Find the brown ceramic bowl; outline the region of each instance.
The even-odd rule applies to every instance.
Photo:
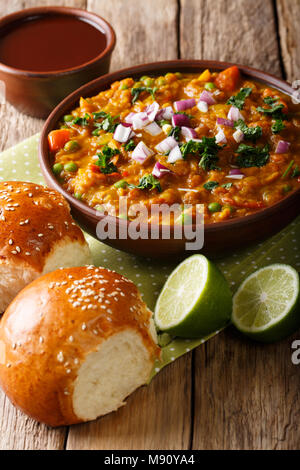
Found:
[[[69,94],[84,84],[108,72],[109,68],[111,55],[115,45],[115,34],[111,25],[98,15],[84,10],[74,8],[62,7],[38,7],[21,10],[1,18],[0,19],[0,35],[12,26],[16,25],[29,19],[53,15],[61,15],[74,16],[79,19],[82,19],[104,32],[107,40],[106,48],[97,56],[93,59],[79,66],[73,68],[48,72],[30,71],[23,70],[11,67],[0,62],[0,79],[6,84],[6,99],[21,112],[39,118],[46,118],[56,105]]]
[[[47,136],[50,131],[56,128],[58,123],[62,117],[77,106],[80,97],[90,97],[109,87],[111,83],[129,76],[137,78],[143,75],[161,75],[167,72],[199,72],[207,68],[217,71],[235,64],[225,62],[194,60],[174,60],[172,61],[151,63],[121,70],[99,78],[84,86],[67,97],[51,114],[44,125],[41,136],[39,148],[39,158],[42,171],[48,185],[62,193],[71,205],[73,216],[84,229],[96,238],[96,225],[103,217],[94,209],[79,201],[61,187],[51,171],[52,164],[48,149]],[[272,206],[247,216],[213,224],[206,224],[204,231],[204,252],[212,254],[216,253],[221,254],[253,243],[266,238],[278,232],[296,217],[300,212],[300,188]],[[149,234],[149,239],[108,239],[103,241],[108,244],[119,249],[141,255],[159,258],[164,256],[184,255],[186,240],[172,238],[167,240],[161,239],[151,239]],[[248,67],[236,64],[244,75],[272,86],[291,96],[293,89],[287,83],[267,73]],[[112,217],[116,222],[117,226],[127,227],[132,222]]]

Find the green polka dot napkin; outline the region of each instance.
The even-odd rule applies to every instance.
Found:
[[[237,252],[225,257],[215,260],[227,279],[234,291],[246,276],[260,267],[276,262],[281,262],[293,265],[296,269],[300,270],[299,242],[300,238],[300,216],[294,222],[272,238],[251,248]],[[158,295],[166,279],[177,263],[155,261],[134,256],[109,247],[86,234],[93,256],[94,264],[103,266],[114,270],[130,278],[139,288],[145,301],[151,310],[153,309]],[[18,180],[44,183],[38,162],[37,151],[39,135],[36,135],[5,151],[0,154],[0,180]],[[219,332],[217,331],[208,337],[191,340],[187,339],[173,339],[166,335],[161,335],[160,342],[163,348],[162,362],[156,364],[152,376],[156,374],[163,367],[185,353],[200,345]]]

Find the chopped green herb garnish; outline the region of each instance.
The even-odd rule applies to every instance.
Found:
[[[272,103],[270,108],[264,108],[260,106],[259,106],[256,108],[259,112],[272,116],[273,119],[278,119],[276,120],[282,119],[280,120],[284,119],[284,114],[283,116],[282,110],[284,107],[284,105],[282,104],[278,104]],[[265,99],[264,102],[266,99],[265,97]]]
[[[276,134],[278,133],[285,128],[285,126],[282,119],[276,119],[275,123],[271,126],[272,133]]]
[[[208,182],[203,185],[203,186],[206,190],[211,191],[219,185],[219,183],[215,181],[208,181]]]
[[[171,137],[175,138],[175,140],[179,141],[180,135],[180,127],[178,126],[174,126],[176,127],[172,127],[172,128],[168,134],[168,136],[173,136]]]
[[[183,158],[185,158],[189,154],[197,155],[198,153],[201,158],[198,165],[206,171],[216,169],[216,170],[221,169],[215,165],[218,161],[217,153],[225,146],[217,145],[215,137],[203,137],[201,142],[190,140],[186,143],[181,145],[180,148]]]
[[[232,187],[233,183],[229,182],[230,183],[225,183],[220,186],[224,188],[226,189],[230,189]]]
[[[124,148],[127,152],[130,151],[134,150],[134,149],[136,146],[132,138],[128,143],[124,144]]]
[[[266,97],[265,97],[263,101],[267,104],[269,105],[273,105],[277,100],[277,98],[273,98],[270,96]]]
[[[170,123],[170,121],[164,119],[162,120],[157,121],[158,125],[161,127],[165,125],[169,125]]]
[[[246,139],[249,140],[255,141],[261,137],[262,135],[262,128],[259,126],[252,127],[248,127],[246,123],[241,119],[240,119],[234,123],[234,127],[241,130],[243,133]]]
[[[245,99],[251,94],[252,90],[252,88],[241,88],[239,92],[235,95],[232,96],[228,99],[227,104],[230,104],[236,107],[240,110],[243,109],[244,103],[245,103]]]
[[[117,172],[117,168],[113,163],[109,161],[112,157],[120,153],[120,151],[112,148],[107,145],[102,149],[102,152],[97,153],[98,159],[99,160],[95,163],[100,167],[101,172],[104,174],[110,174],[114,172]]]
[[[189,114],[184,111],[178,111],[173,114],[175,115],[180,115],[178,114],[183,115],[184,115],[188,117],[189,119],[193,119],[195,116],[191,114]]]
[[[146,189],[151,190],[156,189],[160,192],[162,191],[161,186],[159,181],[154,175],[150,174],[146,175],[144,175],[140,180],[138,186],[136,186],[136,188],[141,189]]]
[[[282,175],[282,178],[288,177],[287,176],[289,173],[294,163],[294,160],[292,160],[289,164],[288,166]]]
[[[91,117],[87,112],[84,117],[76,117],[72,122],[72,124],[75,124],[81,126],[88,126],[91,120]]]
[[[103,112],[98,112],[100,113],[93,113],[95,121],[96,120],[100,118],[104,119],[100,122],[94,122],[95,130],[91,133],[94,135],[99,135],[99,132],[101,129],[107,132],[113,133],[118,124],[118,123],[114,122],[118,119],[118,116],[113,117],[111,114]]]
[[[155,92],[157,91],[157,87],[152,88],[150,87],[146,87],[142,86],[144,87],[136,87],[131,89],[131,93],[133,97],[132,100],[132,104],[134,104],[137,100],[139,97],[140,93],[144,92],[144,91],[149,93],[152,97],[154,101],[155,99]]]
[[[292,174],[292,178],[298,177],[300,174],[300,170],[298,165],[296,165],[294,169]]]
[[[267,143],[264,147],[254,147],[244,144],[240,144],[237,150],[238,155],[236,159],[236,164],[240,167],[260,167],[266,165],[269,159],[269,147]]]

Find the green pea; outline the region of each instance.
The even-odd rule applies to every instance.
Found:
[[[124,84],[120,84],[119,89],[122,90],[128,89],[128,85]]]
[[[80,146],[78,142],[74,140],[70,140],[65,144],[64,149],[65,152],[72,153],[76,151],[80,148]]]
[[[291,185],[287,184],[288,185],[283,186],[283,193],[287,193],[287,192],[291,191],[292,188]]]
[[[147,87],[151,87],[154,83],[154,79],[150,78],[147,78],[144,82]]]
[[[178,79],[182,79],[183,77],[182,73],[178,72],[175,73],[175,74]]]
[[[139,81],[135,82],[135,84],[133,86],[133,88],[141,87],[143,84],[141,81]]]
[[[126,188],[128,184],[126,180],[122,179],[123,180],[120,180],[115,183],[114,182],[114,187],[117,188]]]
[[[73,121],[74,117],[73,115],[69,114],[70,115],[65,115],[63,119],[64,119],[64,122],[68,122]]]
[[[74,162],[69,162],[64,165],[64,170],[68,172],[76,172],[78,168],[77,164]]]
[[[205,82],[204,88],[209,91],[214,89],[215,87],[214,83],[212,82],[207,82],[206,84]]]
[[[65,124],[61,125],[60,124],[60,129],[69,129],[69,126]]]
[[[61,163],[55,163],[52,168],[52,170],[55,175],[59,175],[63,170],[64,167],[63,166]]]
[[[82,198],[82,193],[76,192],[75,194],[74,192],[74,197],[79,200]]]
[[[217,203],[218,202],[213,202],[208,205],[208,208],[210,212],[218,212],[220,211],[222,207],[221,204]]]
[[[157,80],[157,84],[158,86],[162,86],[166,84],[166,82],[165,78],[161,77],[160,76]]]
[[[140,79],[140,81],[144,81],[143,82],[149,78],[148,76],[142,76]]]

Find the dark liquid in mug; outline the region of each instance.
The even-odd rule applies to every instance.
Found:
[[[0,32],[0,62],[9,66],[20,69],[30,71],[44,72],[67,69],[75,67],[85,63],[93,59],[97,56],[106,48],[107,42],[105,34],[99,29],[93,26],[87,22],[72,16],[62,15],[53,15],[30,19],[17,24],[4,32]]]

